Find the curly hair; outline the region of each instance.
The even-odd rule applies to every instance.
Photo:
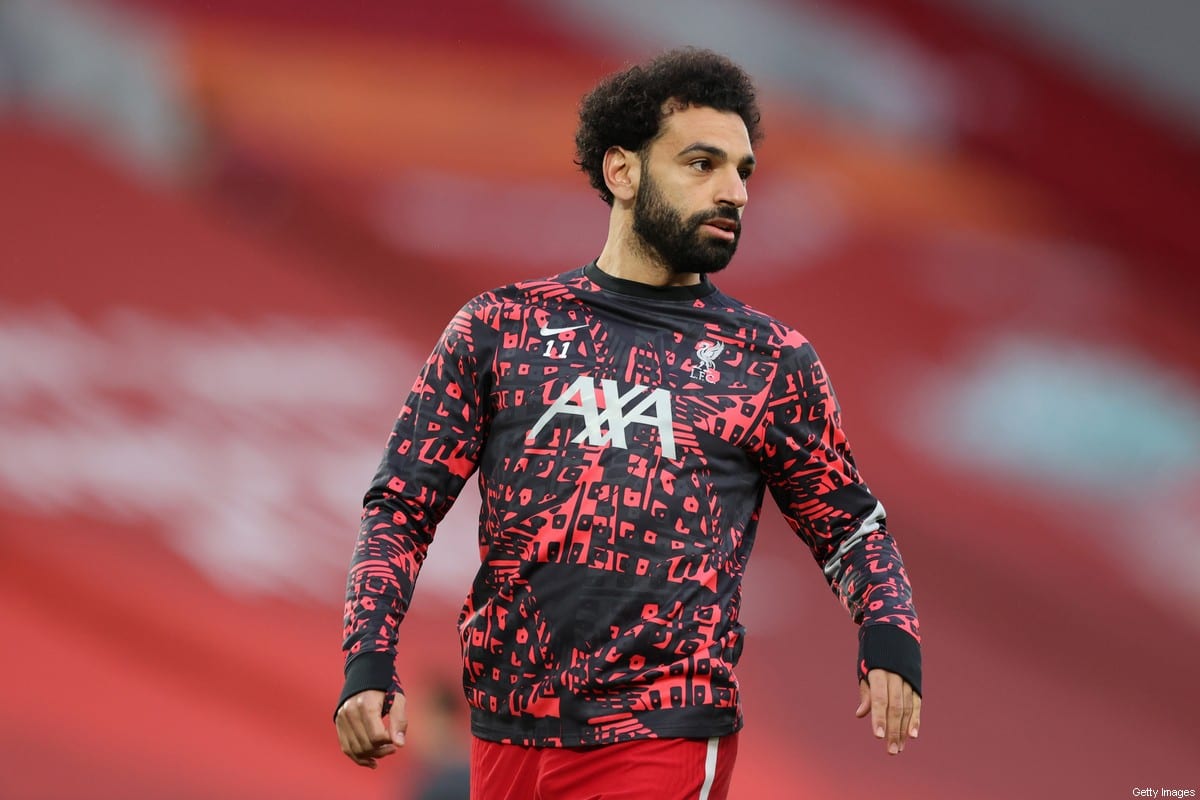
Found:
[[[576,163],[605,202],[611,206],[614,199],[604,180],[603,164],[605,154],[613,145],[639,153],[657,137],[666,114],[664,104],[671,100],[683,107],[699,106],[738,114],[745,123],[752,145],[761,140],[762,133],[755,89],[749,75],[727,57],[709,50],[687,47],[668,51],[645,63],[608,76],[582,99],[579,114],[580,123],[576,135]]]

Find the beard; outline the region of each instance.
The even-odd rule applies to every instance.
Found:
[[[660,190],[647,171],[635,199],[633,210],[633,230],[643,247],[672,273],[713,273],[726,268],[735,253],[740,236],[740,219],[736,209],[722,206],[694,214],[685,221],[679,211],[669,205]],[[704,233],[701,228],[704,224],[718,218],[730,220],[737,224],[732,241],[726,241]]]

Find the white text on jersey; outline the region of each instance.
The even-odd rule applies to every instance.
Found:
[[[598,406],[595,380],[589,376],[581,376],[553,402],[526,437],[528,441],[533,441],[545,426],[559,413],[583,417],[584,428],[571,442],[597,446],[610,444],[627,450],[626,431],[630,424],[652,425],[658,432],[663,456],[673,460],[677,457],[673,433],[670,393],[665,389],[633,384],[623,394],[616,381],[602,378],[603,409]],[[627,411],[626,404],[633,404]]]

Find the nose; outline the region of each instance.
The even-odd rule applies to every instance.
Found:
[[[720,178],[717,184],[714,200],[717,204],[740,209],[745,206],[748,200],[748,195],[746,185],[737,167],[730,164],[726,169],[722,170]]]

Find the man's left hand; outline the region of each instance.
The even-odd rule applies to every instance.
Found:
[[[918,737],[920,722],[921,698],[900,675],[881,669],[871,669],[866,680],[859,681],[860,702],[855,714],[860,719],[870,713],[872,728],[877,739],[885,739],[888,754],[896,755],[903,751],[907,740]]]

